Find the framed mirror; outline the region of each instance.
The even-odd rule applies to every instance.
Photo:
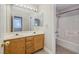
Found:
[[[38,26],[38,28],[43,26],[43,13],[42,12],[38,13],[40,12],[36,12],[27,8],[15,6],[16,5],[7,5],[7,11],[6,9],[7,15],[7,22],[6,27],[7,25],[6,29],[7,27],[7,32],[12,32],[25,31],[34,31],[32,30],[37,29]],[[30,5],[25,5],[28,6]],[[34,8],[33,6],[32,8]]]

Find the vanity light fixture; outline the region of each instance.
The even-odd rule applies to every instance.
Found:
[[[37,8],[33,8],[33,7],[22,4],[15,4],[14,6],[25,8],[32,10],[36,12],[37,12]]]
[[[26,8],[28,6],[24,5],[23,7]]]

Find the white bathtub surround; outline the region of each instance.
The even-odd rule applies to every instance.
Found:
[[[57,46],[56,50],[56,54],[76,54],[76,53],[66,48],[59,45],[55,45]]]
[[[79,53],[79,45],[77,43],[73,43],[73,42],[62,39],[58,40],[57,39],[57,44],[71,51],[75,53]]]
[[[68,16],[68,13],[63,15],[59,18],[59,37],[57,41],[57,45],[58,44],[76,53],[79,53],[79,25],[78,27],[79,23],[79,15],[78,14],[74,15],[72,15]],[[71,12],[71,14],[72,14],[72,13]]]

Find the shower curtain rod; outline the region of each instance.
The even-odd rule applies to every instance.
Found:
[[[77,8],[75,9],[70,10],[63,12],[62,12],[56,15],[60,15],[70,12],[77,10],[79,10],[79,8]]]

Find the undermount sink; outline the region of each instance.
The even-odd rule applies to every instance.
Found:
[[[27,36],[31,36],[40,34],[44,34],[44,32],[40,31],[27,31],[23,32],[18,32],[10,33],[6,33],[4,36],[4,40],[9,39],[18,38]]]
[[[33,32],[33,34],[36,34],[36,32]]]

